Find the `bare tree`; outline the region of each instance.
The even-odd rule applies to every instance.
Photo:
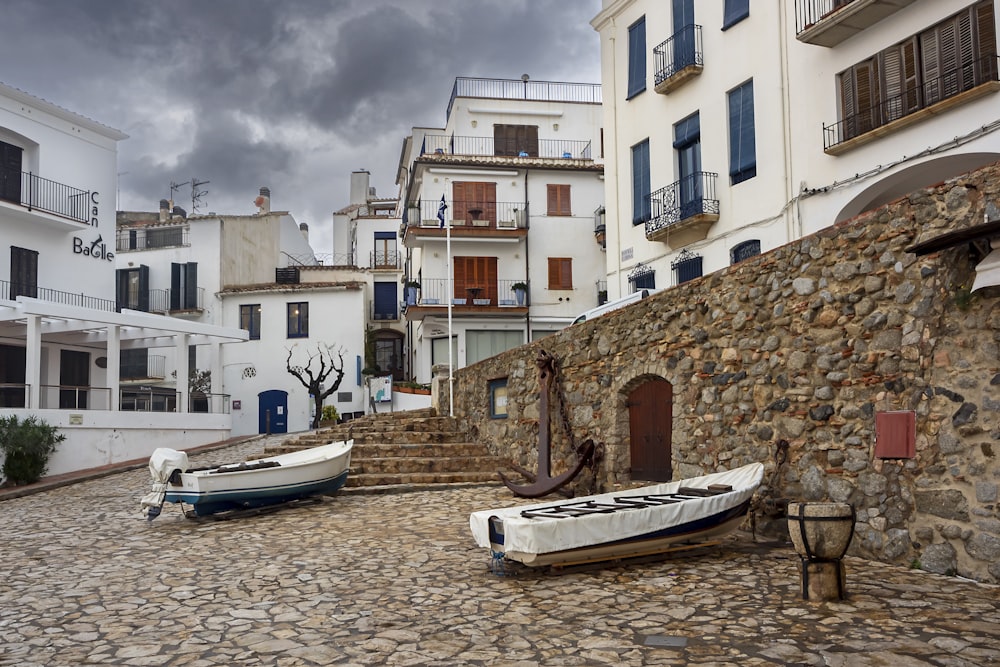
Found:
[[[344,374],[342,349],[333,350],[331,346],[323,343],[317,343],[315,353],[309,353],[308,359],[304,366],[292,366],[292,357],[295,346],[289,348],[286,360],[286,370],[300,381],[303,386],[315,397],[316,408],[311,427],[317,430],[321,417],[324,400],[340,387]],[[336,375],[328,387],[324,388],[324,384],[331,375]],[[314,362],[318,366],[314,369]]]

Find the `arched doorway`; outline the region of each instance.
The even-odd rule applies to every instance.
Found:
[[[269,390],[258,393],[259,403],[259,433],[287,433],[287,414],[288,392],[280,390]]]
[[[672,479],[671,452],[672,412],[672,384],[662,378],[651,378],[630,391],[626,403],[629,413],[630,439],[630,476],[632,480],[657,481],[668,481]]]

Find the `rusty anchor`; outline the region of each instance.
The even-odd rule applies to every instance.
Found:
[[[535,361],[539,371],[539,382],[540,388],[539,411],[538,473],[535,481],[528,485],[520,486],[513,484],[501,471],[500,476],[505,485],[516,495],[527,498],[537,498],[554,492],[574,479],[589,462],[593,465],[595,446],[592,440],[585,441],[577,452],[578,459],[570,468],[561,474],[553,477],[551,471],[549,396],[551,389],[555,383],[556,369],[556,359],[550,354],[541,349]],[[572,442],[572,435],[566,414],[563,410],[563,425]]]

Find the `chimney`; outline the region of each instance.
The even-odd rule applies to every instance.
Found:
[[[308,244],[309,238],[309,229],[308,224],[303,222],[299,224],[299,228],[301,233],[305,239]]]
[[[165,199],[161,199],[159,202],[159,222],[167,222],[169,219],[171,206],[169,201]]]
[[[366,169],[361,169],[353,172],[352,171],[350,185],[350,204],[364,204],[368,202],[368,198],[370,186],[370,174]]]
[[[262,187],[259,190],[259,196],[254,200],[254,204],[258,207],[258,214],[270,213],[271,210],[270,205],[270,191],[268,187]]]

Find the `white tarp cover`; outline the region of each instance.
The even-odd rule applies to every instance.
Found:
[[[157,448],[152,454],[149,461],[149,468],[152,479],[152,491],[141,499],[141,506],[143,514],[148,516],[150,507],[158,508],[162,506],[168,481],[174,470],[186,471],[190,467],[187,453],[167,448]]]
[[[971,291],[973,292],[979,289],[990,286],[1000,285],[1000,249],[995,249],[994,249],[974,268],[976,273]],[[995,248],[1000,242],[994,240],[990,245]]]
[[[470,527],[477,545],[490,548],[489,519],[498,516],[503,521],[504,551],[534,554],[541,554],[601,544],[610,541],[630,538],[716,514],[737,506],[751,497],[762,480],[764,467],[762,463],[754,463],[736,469],[684,480],[617,492],[501,509],[476,511],[470,515]],[[569,518],[524,518],[520,512],[528,509],[591,501],[612,503],[614,497],[622,497],[676,493],[680,487],[706,488],[713,484],[731,485],[734,491],[678,503]]]

